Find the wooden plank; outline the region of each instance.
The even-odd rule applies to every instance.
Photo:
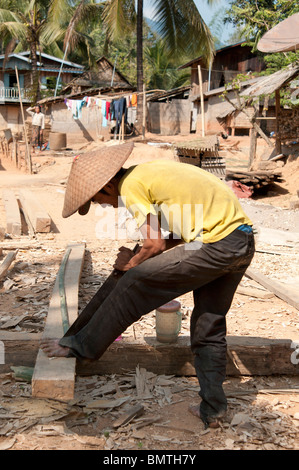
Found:
[[[74,395],[74,391],[76,360],[75,358],[48,358],[44,352],[40,349],[37,356],[32,382],[32,396],[42,398],[52,398],[67,401],[72,399]],[[72,248],[66,266],[64,283],[68,314],[70,325],[74,322],[77,317],[78,309],[78,289],[84,258],[85,248],[84,244],[67,246]],[[43,339],[48,338],[59,339],[64,335],[63,329],[61,311],[61,300],[59,290],[59,276],[57,275],[49,307],[45,328],[43,334]]]
[[[278,282],[267,277],[261,273],[252,269],[253,268],[247,268],[245,275],[251,279],[257,282],[274,294],[278,297],[294,307],[299,311],[299,297],[298,293],[293,290],[289,288],[285,285]]]
[[[74,335],[82,329],[90,320],[100,306],[111,293],[115,287],[118,281],[123,275],[124,273],[115,269],[113,269],[111,273],[92,298],[82,311],[75,322],[73,323],[64,336],[70,336]],[[139,247],[137,243],[133,249],[133,252],[136,253]]]
[[[196,376],[193,361],[193,355],[190,349],[190,339],[186,336],[179,336],[178,342],[172,344],[158,343],[155,337],[146,337],[142,340],[135,340],[127,338],[112,344],[98,361],[90,362],[77,362],[76,373],[81,376],[121,374],[129,370],[135,370],[138,365],[156,374],[161,374],[183,376]],[[263,375],[268,376],[277,374],[290,375],[299,375],[299,364],[291,361],[295,351],[294,342],[290,339],[273,339],[257,337],[227,336],[227,342],[230,353],[227,359],[227,376],[256,375]],[[0,331],[0,340],[4,344],[5,354],[5,364],[0,366],[0,373],[10,371],[10,366],[21,366],[34,367],[42,334],[38,333],[31,333]],[[73,358],[63,359],[50,359],[56,379],[48,384],[55,389],[57,380],[57,375],[62,361],[73,361]]]
[[[19,196],[23,209],[29,218],[35,232],[45,233],[50,232],[51,228],[51,218],[42,205],[31,192],[26,190],[19,191]]]
[[[21,221],[21,216],[19,206],[15,195],[13,191],[9,190],[4,190],[2,194],[3,196],[3,201],[6,214],[6,229],[7,233],[13,235],[20,236],[22,232],[21,229],[22,226]]]
[[[274,294],[268,291],[262,291],[264,290],[248,287],[238,286],[236,293],[239,294],[248,296],[256,298],[265,299],[273,298],[274,296]]]
[[[5,258],[0,267],[0,281],[4,278],[8,271],[18,252],[18,250],[16,250],[16,251],[8,253]]]

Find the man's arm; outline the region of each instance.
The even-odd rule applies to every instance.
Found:
[[[163,239],[158,217],[151,214],[148,214],[146,222],[140,227],[140,231],[143,237],[144,241],[142,246],[134,256],[133,251],[121,246],[114,268],[122,271],[126,271],[140,264],[144,261],[180,244],[184,241],[172,238],[168,239]]]

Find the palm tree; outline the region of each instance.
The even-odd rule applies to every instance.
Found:
[[[214,49],[213,38],[209,29],[203,20],[193,0],[153,0],[155,9],[154,18],[159,26],[159,34],[167,46],[169,54],[178,57],[183,56],[201,55],[206,59],[207,65],[212,61]],[[137,91],[142,93],[143,84],[143,0],[137,0],[137,13],[135,10],[135,0],[107,0],[105,5],[104,14],[104,20],[107,24],[109,33],[112,37],[117,38],[124,34],[137,25]],[[142,100],[138,99],[138,104],[137,115],[138,127],[141,128],[142,116]],[[207,0],[210,4],[213,0]]]
[[[75,54],[76,57],[80,56],[84,63],[89,66],[94,64],[94,58],[91,52],[91,47],[93,43],[90,35],[94,27],[100,23],[103,9],[102,5],[95,0],[51,0],[49,10],[49,17],[51,22],[53,37],[48,37],[50,43],[59,36],[59,39],[63,39],[63,51],[65,55]]]
[[[162,39],[158,38],[152,46],[148,46],[144,48],[144,57],[148,65],[145,74],[145,78],[147,85],[150,89],[162,89],[167,90],[179,87],[189,82],[190,78],[188,71],[177,70],[179,63],[168,54],[166,44]]]
[[[32,102],[38,101],[40,97],[38,62],[38,52],[45,51],[54,54],[59,57],[65,56],[73,50],[82,50],[89,63],[93,60],[89,52],[89,37],[87,33],[91,24],[101,18],[102,7],[93,0],[79,0],[75,1],[69,0],[23,0],[19,2],[15,0],[0,0],[0,36],[6,47],[6,52],[19,51],[24,51],[29,49],[32,69]],[[63,50],[59,47],[59,43],[64,40]]]
[[[49,0],[22,0],[22,2],[8,1],[0,1],[0,35],[3,41],[7,44],[9,52],[14,51],[23,51],[29,48],[32,67],[32,82],[33,98],[35,102],[39,97],[39,90],[38,69],[37,65],[38,61],[38,52],[43,44],[43,37],[47,29],[47,12]]]

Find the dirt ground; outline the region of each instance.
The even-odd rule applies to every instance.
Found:
[[[76,377],[75,399],[67,404],[51,400],[32,399],[30,382],[16,378],[12,371],[0,375],[0,450],[55,450],[149,450],[176,451],[229,449],[236,450],[299,450],[299,389],[298,376],[283,375],[228,377],[224,384],[229,404],[227,421],[219,429],[204,429],[202,422],[188,412],[188,405],[199,403],[197,378],[193,377],[160,376],[144,371],[128,369],[123,375]],[[73,145],[71,150],[55,153],[48,151],[34,157],[33,161],[36,174],[29,175],[16,169],[0,155],[0,189],[11,188],[16,192],[25,187],[34,193],[51,216],[53,222],[50,234],[36,234],[34,239],[26,232],[19,238],[6,236],[4,243],[29,245],[19,249],[15,262],[0,286],[0,330],[14,331],[41,332],[46,318],[49,301],[59,266],[67,244],[73,241],[86,243],[86,254],[79,292],[79,311],[83,308],[111,271],[119,246],[134,246],[135,240],[98,239],[96,233],[99,216],[94,206],[84,218],[76,214],[66,220],[61,217],[66,181],[73,158],[80,152],[106,143],[100,143]],[[271,278],[296,289],[299,278],[299,211],[290,209],[289,202],[291,197],[297,194],[299,174],[299,160],[293,157],[282,167],[283,181],[268,188],[264,192],[240,201],[257,230],[257,250],[251,266]],[[227,318],[228,335],[298,340],[298,310],[275,296],[254,297],[236,293]],[[137,140],[126,166],[156,159],[174,159],[171,144],[184,138],[190,140],[190,136],[157,136],[148,134],[145,141]],[[221,140],[221,151],[228,167],[247,168],[249,139],[245,137],[230,137],[227,141]],[[124,333],[124,337],[138,337],[155,334],[155,320],[153,311]],[[131,407],[141,403],[144,408],[143,414],[127,424],[118,428],[113,427],[114,420]],[[191,293],[180,298],[183,316],[181,335],[188,335],[193,302]],[[265,294],[265,288],[244,276],[241,287],[253,287]],[[141,372],[147,385],[147,393],[140,394],[137,383]],[[0,198],[0,227],[6,224],[4,206]],[[290,237],[283,241],[275,235],[282,232]],[[262,155],[264,148],[263,141],[258,144],[258,154]],[[90,404],[95,400],[101,400],[101,408]],[[9,252],[4,250],[2,258]]]

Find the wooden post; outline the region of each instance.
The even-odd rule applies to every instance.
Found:
[[[248,169],[249,171],[252,169],[256,154],[257,138],[257,133],[255,129],[253,128],[252,127],[250,134],[250,145],[249,154]]]
[[[12,151],[12,160],[15,166],[17,166],[17,142],[15,138],[13,138]]]
[[[280,154],[281,154],[281,142],[279,132],[279,124],[278,120],[280,111],[280,90],[276,90],[275,93],[275,106],[276,126],[276,145],[275,145],[277,153]]]
[[[24,131],[24,135],[26,147],[26,151],[27,155],[26,160],[27,166],[29,170],[29,173],[32,174],[32,164],[30,151],[27,138],[27,131],[25,122],[25,118],[24,113],[22,100],[20,87],[19,80],[18,70],[16,66],[15,68],[16,76],[17,80],[19,95],[20,104],[22,116]]]
[[[143,84],[143,116],[142,133],[142,137],[143,141],[145,139],[145,135],[146,119],[146,95],[145,84]]]
[[[205,124],[204,105],[203,90],[202,77],[201,68],[199,64],[198,67],[198,73],[199,79],[200,93],[201,111],[202,130],[202,135],[204,138],[205,134]]]
[[[254,161],[256,157],[257,136],[257,132],[255,128],[253,126],[250,130],[250,146],[249,153],[248,170],[251,170],[253,167]],[[252,124],[254,123],[257,115],[258,111],[256,106],[254,106],[254,114],[252,118]]]
[[[238,106],[234,103],[225,95],[224,94],[224,99],[233,106],[234,109],[241,112],[245,114],[250,122],[251,122],[253,127],[262,138],[266,141],[269,146],[269,147],[273,148],[274,146],[270,139],[267,136],[256,122],[252,120],[252,118],[248,112],[244,109],[246,105],[246,102],[242,104],[241,105],[240,98],[237,92],[236,93],[237,100],[239,105]]]
[[[122,142],[124,142],[124,129],[125,131],[124,126],[125,120],[125,116],[123,113],[122,119],[121,126]]]

